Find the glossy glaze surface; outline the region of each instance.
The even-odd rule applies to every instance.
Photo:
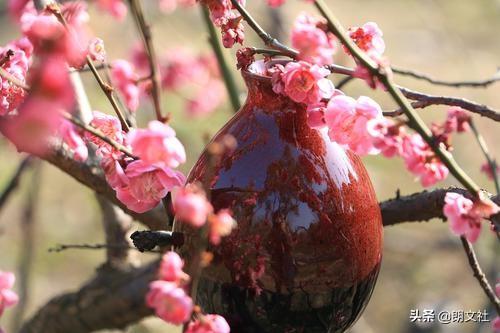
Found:
[[[249,91],[245,105],[221,130],[212,140],[216,141],[226,134],[236,137],[237,147],[231,154],[224,155],[210,179],[211,199],[215,209],[230,208],[239,225],[218,247],[210,249],[215,255],[212,264],[204,270],[198,293],[198,301],[206,312],[214,312],[224,315],[230,323],[233,332],[343,332],[353,324],[365,306],[372,292],[381,263],[382,231],[381,215],[371,183],[364,167],[357,156],[330,142],[325,133],[312,129],[308,126],[304,107],[273,93],[269,79],[243,72]],[[186,244],[181,251],[189,259],[189,252],[197,242],[198,233],[180,223],[176,223],[176,229],[186,233]],[[205,179],[208,158],[204,153],[189,174],[189,181]]]

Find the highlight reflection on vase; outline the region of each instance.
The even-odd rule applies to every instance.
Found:
[[[227,319],[233,332],[343,332],[352,326],[366,305],[374,287],[381,263],[382,229],[380,210],[367,172],[357,156],[331,142],[325,133],[308,127],[305,107],[273,92],[270,79],[257,74],[258,66],[242,72],[249,90],[246,104],[214,137],[215,142],[228,133],[234,137],[238,144],[234,151],[223,156],[208,181],[212,203],[215,209],[230,208],[238,225],[218,246],[210,249],[214,254],[214,260],[203,272],[198,291],[197,301],[207,313],[219,313]],[[189,262],[189,251],[197,243],[197,232],[186,225],[176,224],[178,229],[186,234],[186,245],[180,250]],[[189,182],[204,180],[207,166],[207,156],[204,152],[188,177]]]

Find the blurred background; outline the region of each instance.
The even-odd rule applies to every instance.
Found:
[[[345,27],[361,25],[369,21],[377,22],[384,33],[387,57],[393,65],[426,73],[445,80],[472,80],[488,78],[494,74],[500,64],[500,0],[469,1],[447,0],[327,0],[330,7]],[[376,289],[364,315],[352,331],[366,333],[377,332],[452,332],[463,333],[491,331],[490,325],[466,324],[416,326],[410,323],[409,314],[411,309],[447,309],[451,311],[488,310],[492,321],[493,314],[481,289],[472,275],[458,238],[451,235],[446,224],[437,220],[429,222],[406,224],[385,228],[384,260]],[[43,163],[36,173],[31,171],[24,176],[18,190],[0,212],[0,269],[18,273],[22,251],[28,245],[22,236],[25,206],[29,197],[36,197],[33,224],[35,237],[30,243],[34,248],[33,264],[28,278],[29,294],[26,317],[30,317],[36,309],[58,294],[78,289],[81,284],[92,276],[96,267],[103,262],[106,253],[101,250],[71,250],[55,253],[47,250],[58,244],[87,243],[102,243],[104,239],[98,205],[92,192],[47,163]],[[158,12],[156,0],[143,0],[148,18],[152,24],[157,53],[162,56],[179,47],[191,49],[194,53],[210,51],[205,28],[198,7],[177,10],[168,15]],[[230,104],[226,102],[212,114],[202,118],[190,118],[184,110],[183,98],[176,94],[163,94],[163,107],[173,114],[172,125],[187,149],[188,161],[181,169],[187,173],[201,151],[206,137],[214,134],[232,115]],[[423,189],[405,169],[401,160],[367,156],[364,160],[380,201],[393,197],[398,189],[405,195]],[[117,22],[90,4],[90,25],[95,35],[104,40],[109,59],[130,58],[130,48],[139,36],[130,17],[122,22]],[[263,0],[247,1],[248,8],[264,27],[288,44],[288,33],[295,17],[302,11],[315,12],[314,7],[306,2],[290,0],[278,10],[270,10]],[[404,86],[436,95],[456,95],[500,109],[500,82],[485,89],[439,87],[409,78],[397,76],[396,81]],[[471,133],[454,136],[455,158],[484,189],[494,192],[493,184],[479,171],[483,159]],[[485,227],[476,246],[479,259],[493,284],[498,277],[500,247]],[[0,189],[6,185],[22,157],[4,139],[0,137]],[[385,110],[394,110],[394,103],[382,93],[372,91],[360,80],[346,85],[345,92],[352,96],[367,95],[377,100]],[[498,125],[474,115],[475,121],[494,156],[500,157]],[[111,113],[112,109],[89,73],[82,75],[93,109]],[[5,0],[0,0],[0,45],[20,36],[18,28],[5,12]],[[126,332],[179,332],[156,319],[148,319],[130,328]],[[445,119],[447,107],[434,107],[419,111],[428,123]],[[139,126],[146,124],[154,115],[150,102],[144,100],[137,114]],[[235,66],[234,48],[227,53],[243,98],[246,92]],[[16,310],[11,309],[1,318],[0,325],[9,330]],[[246,46],[262,45],[252,31],[246,26]],[[335,63],[353,66],[341,51],[335,57]],[[450,176],[439,188],[458,184]],[[135,252],[138,260],[146,261],[152,258]],[[135,224],[133,230],[144,228]],[[333,77],[337,83],[341,77]]]

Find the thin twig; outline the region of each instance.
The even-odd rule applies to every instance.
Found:
[[[241,107],[240,99],[239,94],[234,77],[227,63],[221,43],[219,37],[211,20],[209,12],[206,6],[202,4],[200,4],[202,15],[209,33],[209,41],[217,59],[218,63],[233,109],[234,112],[237,112]]]
[[[152,93],[151,95],[157,120],[162,121],[168,121],[169,116],[163,117],[161,108],[160,83],[160,74],[158,70],[159,67],[153,43],[150,25],[146,22],[141,4],[138,0],[129,0],[130,7],[136,23],[137,27],[141,34],[148,60],[150,71],[150,76],[152,84]]]
[[[468,259],[470,267],[471,267],[474,273],[474,276],[478,281],[480,285],[491,302],[494,306],[497,313],[500,315],[500,300],[496,295],[493,289],[487,280],[479,264],[473,248],[469,241],[464,237],[460,237],[463,247]]]
[[[460,88],[463,87],[480,88],[484,88],[497,82],[500,81],[500,71],[497,71],[491,78],[483,80],[473,81],[447,81],[434,78],[426,74],[420,73],[416,71],[399,68],[400,67],[391,66],[392,71],[397,74],[410,77],[421,80],[426,81],[432,84],[437,85]]]
[[[29,91],[30,89],[30,87],[14,76],[8,72],[4,69],[0,67],[0,77],[1,77],[12,83],[17,86],[25,90],[25,91]]]
[[[100,75],[93,62],[89,55],[86,55],[86,61],[87,65],[93,74],[100,87],[106,96],[108,100],[112,106],[120,121],[123,129],[126,132],[128,132],[130,128],[122,112],[119,107],[117,102],[114,96],[114,88],[110,84],[106,83]],[[46,6],[49,11],[53,13],[70,34],[71,32],[58,4],[53,2]]]
[[[273,37],[268,33],[257,23],[246,9],[240,4],[238,0],[231,0],[233,5],[241,15],[243,18],[257,34],[264,43],[266,45],[274,49],[280,50],[283,54],[292,58],[296,58],[299,53],[295,50],[283,44]]]
[[[33,159],[30,155],[21,161],[12,177],[2,192],[0,196],[0,211],[4,205],[7,201],[12,193],[17,189],[21,177],[27,169],[31,164]]]
[[[136,250],[142,252],[162,253],[160,251],[154,250],[148,250],[142,251],[132,246],[128,246],[121,244],[92,244],[84,243],[82,244],[58,244],[55,246],[48,249],[48,252],[53,252],[58,253],[67,250],[72,249],[91,250],[114,249],[129,249]]]
[[[475,124],[472,119],[468,122],[482,152],[485,157],[487,162],[490,167],[493,174],[493,178],[495,186],[496,193],[500,195],[500,183],[498,177],[497,170],[497,166],[494,159],[491,156],[488,148],[486,142],[478,130]]]
[[[14,55],[14,51],[11,49],[7,49],[9,50],[6,50],[4,55],[0,60],[0,67],[2,66],[10,60],[10,58]]]
[[[495,121],[500,122],[500,112],[487,106],[476,103],[463,98],[444,96],[439,96],[431,95],[415,91],[399,86],[399,88],[405,97],[417,101],[411,104],[415,108],[424,108],[433,105],[444,105],[460,107],[461,108],[477,114],[481,116],[486,117]],[[400,109],[393,112],[394,115],[398,115],[404,112]]]
[[[15,309],[12,321],[12,331],[17,332],[22,323],[28,305],[30,300],[30,282],[34,256],[35,236],[35,216],[40,193],[40,179],[41,167],[40,163],[36,163],[32,177],[32,181],[30,185],[30,189],[27,195],[23,211],[23,215],[21,221],[21,232],[22,238],[20,242],[20,252],[18,268],[18,278],[19,302]]]
[[[82,73],[87,72],[91,72],[91,68],[87,66],[86,67],[80,68],[79,69],[75,68],[72,68],[68,71],[73,72],[77,72]],[[98,70],[106,70],[113,67],[110,64],[104,63],[103,64],[95,65],[93,66]]]
[[[352,76],[346,76],[346,77],[339,81],[335,86],[336,89],[341,89],[347,84],[355,78]]]
[[[76,126],[93,135],[112,146],[114,148],[128,156],[134,159],[138,159],[138,157],[134,155],[128,148],[106,136],[105,134],[98,129],[90,125],[84,123],[75,117],[68,113],[63,110],[61,113],[63,117],[71,122]]]

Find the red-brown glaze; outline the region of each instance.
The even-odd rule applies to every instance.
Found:
[[[327,325],[323,331],[341,332],[351,326],[363,308],[372,291],[380,265],[382,245],[382,227],[380,211],[372,186],[365,169],[358,157],[331,142],[325,133],[312,129],[307,125],[305,108],[273,92],[268,78],[243,72],[249,91],[245,106],[213,137],[215,142],[228,133],[238,141],[236,150],[222,158],[209,182],[211,189],[211,199],[215,209],[230,208],[239,226],[216,248],[211,249],[215,255],[213,263],[204,270],[203,276],[206,281],[201,283],[199,292],[201,305],[234,319],[232,326],[242,332],[283,331],[289,328],[296,329],[298,324],[274,324],[269,308],[269,298],[284,299],[279,316],[286,316],[299,313],[307,321],[310,314],[319,311]],[[204,180],[207,166],[204,152],[188,177],[189,182]],[[177,222],[177,229],[186,233],[186,244],[182,251],[189,257],[190,250],[197,241],[197,232]],[[242,295],[243,290],[245,299],[238,301],[239,306],[226,306]],[[210,295],[214,292],[219,292],[227,296]],[[261,298],[252,303],[247,298]],[[249,304],[244,310],[240,303]]]

